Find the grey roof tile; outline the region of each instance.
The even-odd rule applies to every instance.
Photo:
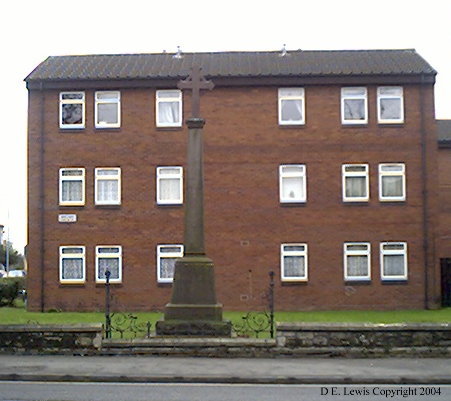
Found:
[[[49,57],[39,65],[26,77],[24,81],[93,80],[171,78],[185,77],[193,65],[199,65],[203,68],[204,74],[210,77],[252,77],[265,76],[269,77],[292,76],[362,75],[397,75],[422,74],[435,75],[436,71],[413,49],[398,50],[304,51],[288,51],[287,55],[282,57],[280,52],[228,52],[206,53],[184,53],[181,59],[169,53],[102,55],[57,56]]]

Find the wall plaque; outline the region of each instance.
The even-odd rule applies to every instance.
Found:
[[[58,218],[58,222],[63,223],[75,223],[77,220],[77,215],[75,214],[59,214]]]

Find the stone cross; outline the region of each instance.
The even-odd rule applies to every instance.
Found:
[[[206,89],[211,90],[215,87],[212,81],[205,79],[201,72],[201,68],[198,66],[193,66],[191,73],[185,80],[178,81],[178,89],[190,89],[192,92],[191,100],[192,104],[192,118],[200,118],[200,89]]]

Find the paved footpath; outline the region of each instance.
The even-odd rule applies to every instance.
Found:
[[[451,384],[451,359],[431,358],[383,358],[379,359],[321,358],[215,358],[131,356],[56,356],[0,355],[0,380],[52,381],[127,382],[166,382],[189,383],[244,383],[351,384]]]

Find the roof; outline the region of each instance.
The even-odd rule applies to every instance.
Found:
[[[449,147],[446,145],[451,145],[451,120],[436,120],[437,126],[437,136],[439,144],[440,145],[444,145],[442,146]]]
[[[280,51],[252,52],[221,52],[199,53],[183,53],[181,57],[168,53],[100,55],[56,56],[49,57],[39,65],[24,79],[27,83],[51,81],[132,80],[179,79],[188,75],[190,68],[194,65],[200,65],[205,75],[211,78],[249,77],[350,76],[392,75],[430,75],[435,77],[436,71],[412,48],[402,50],[380,50],[288,51],[284,56]]]

